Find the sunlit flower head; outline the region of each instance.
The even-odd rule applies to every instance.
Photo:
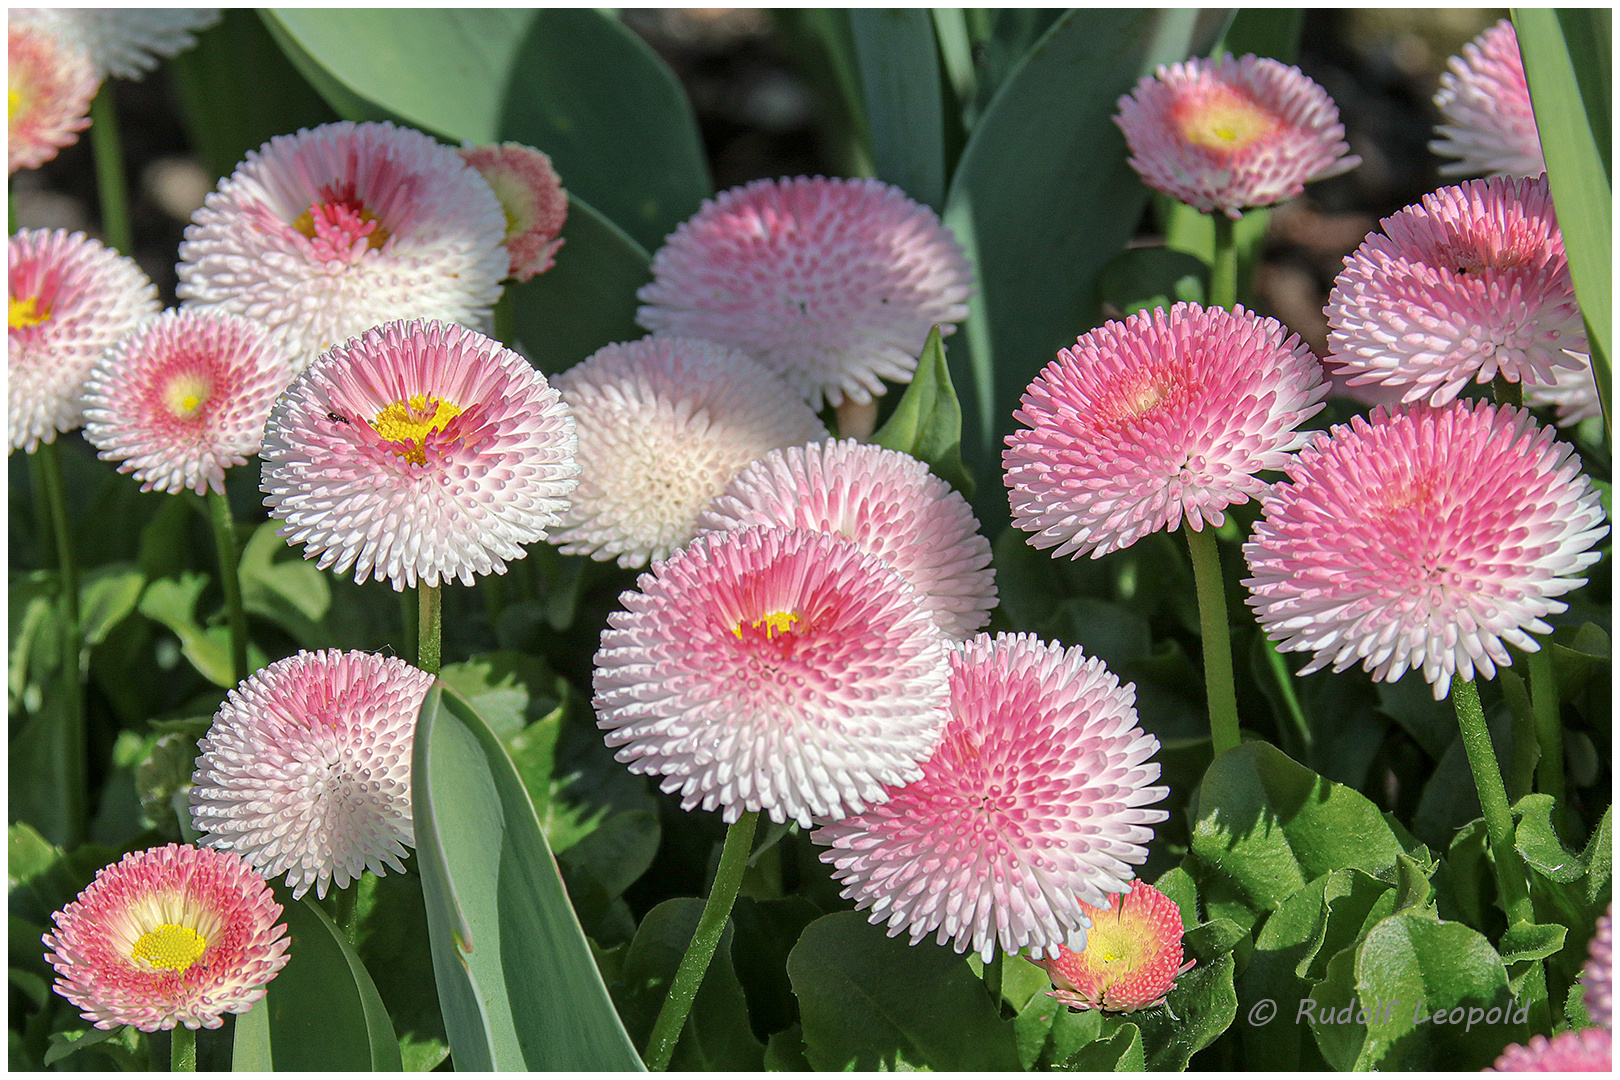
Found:
[[[189,308],[240,314],[262,322],[275,344],[303,367],[321,353],[382,322],[419,318],[473,324],[488,317],[509,266],[504,213],[489,185],[450,148],[417,131],[387,124],[343,121],[275,138],[249,155],[196,212],[179,249],[177,294]]]
[[[400,659],[334,650],[302,652],[261,669],[231,691],[199,746],[190,800],[193,823],[205,844],[239,854],[268,879],[283,874],[296,899],[312,887],[323,898],[333,881],[342,890],[368,870],[381,876],[387,868],[402,873],[406,848],[414,845],[411,788],[413,735],[419,710],[435,678]]]
[[[1612,903],[1609,910],[1597,920],[1594,936],[1589,943],[1589,958],[1582,971],[1580,981],[1584,989],[1583,1000],[1589,1018],[1593,1024],[1606,1028],[1612,1027],[1612,993],[1613,971],[1612,928]]]
[[[1337,277],[1326,308],[1332,362],[1356,384],[1381,383],[1404,389],[1404,400],[1444,405],[1471,382],[1487,383],[1499,375],[1508,381],[1554,385],[1559,367],[1578,371],[1589,348],[1546,180],[1492,179],[1439,189],[1381,222],[1382,233],[1370,234]]]
[[[1573,1072],[1593,1072],[1610,1073],[1612,1069],[1612,1033],[1606,1028],[1588,1028],[1577,1031],[1564,1031],[1549,1038],[1539,1034],[1533,1036],[1527,1045],[1511,1045],[1504,1050],[1490,1071]]]
[[[53,159],[61,149],[76,142],[80,132],[89,126],[88,110],[100,84],[88,55],[42,26],[22,24],[8,19],[8,175],[22,169],[33,169]]]
[[[1266,488],[1257,473],[1280,468],[1311,436],[1295,429],[1320,409],[1328,387],[1309,347],[1274,319],[1256,317],[1239,306],[1232,311],[1183,303],[1107,323],[1082,336],[1030,384],[1014,417],[1025,426],[1008,437],[1003,459],[1014,525],[1033,534],[1029,542],[1037,548],[1056,547],[1053,557],[1108,554],[1160,529],[1175,530],[1184,516],[1191,530],[1224,523],[1224,507],[1247,502]]]
[[[567,217],[568,197],[547,155],[531,147],[509,142],[500,144],[461,148],[461,158],[485,179],[500,202],[506,221],[505,244],[510,260],[507,277],[522,282],[548,270],[564,241],[558,237]]]
[[[1137,726],[1133,686],[1122,686],[1099,660],[1025,635],[978,635],[950,655],[950,723],[918,780],[889,790],[889,799],[859,814],[824,825],[812,834],[849,898],[877,925],[887,921],[890,937],[908,931],[913,945],[931,932],[960,952],[971,948],[988,961],[998,947],[1008,954],[1027,948],[1037,957],[1055,954],[1070,934],[1087,926],[1086,904],[1103,907],[1110,892],[1125,892],[1164,811],[1143,808],[1166,797],[1153,756],[1159,741]]]
[[[353,567],[356,581],[389,579],[396,590],[457,579],[470,586],[476,574],[504,573],[506,561],[525,556],[524,545],[543,540],[560,519],[578,475],[574,421],[554,388],[520,356],[481,334],[453,324],[417,320],[381,325],[327,353],[298,377],[272,408],[264,434],[262,486],[272,516],[286,522],[278,532],[342,575]]]
[[[110,1030],[126,1023],[146,1032],[176,1028],[220,1028],[224,1013],[243,1014],[265,996],[265,988],[287,962],[286,925],[276,923],[283,910],[264,881],[236,854],[173,844],[126,854],[120,862],[103,868],[78,898],[54,914],[55,931],[44,935],[45,959],[57,970],[56,990],[98,1028]]]
[[[704,535],[638,579],[639,590],[621,596],[625,610],[610,614],[595,661],[594,702],[599,727],[633,773],[663,775],[662,790],[681,793],[683,808],[719,809],[728,823],[750,810],[809,828],[812,818],[854,813],[884,799],[884,785],[901,784],[920,775],[918,762],[932,751],[946,720],[946,640],[899,573],[845,537],[787,527],[753,527]]]
[[[132,473],[145,490],[224,493],[224,470],[242,464],[258,453],[269,408],[294,375],[287,360],[274,352],[257,324],[232,315],[169,311],[125,336],[95,364],[84,391],[85,438],[99,449],[101,459],[118,462],[119,472]]]
[[[883,379],[909,383],[930,328],[937,323],[947,335],[967,316],[974,275],[961,247],[930,209],[909,199],[900,189],[873,179],[800,178],[757,181],[719,194],[673,233],[652,260],[653,281],[639,290],[638,322],[654,332],[708,339],[741,348],[781,375],[816,408],[850,399],[863,404],[884,393]]]
[[[134,261],[82,234],[56,230],[23,230],[11,236],[8,247],[8,412],[10,448],[33,452],[40,442],[53,442],[59,432],[69,431],[82,423],[83,388],[97,359],[126,333],[159,312],[157,290]]]
[[[1305,183],[1341,174],[1360,163],[1360,157],[1350,154],[1336,106],[1323,89],[1296,69],[1271,58],[1227,55],[1220,61],[1198,57],[1159,68],[1156,75],[1142,78],[1131,93],[1120,97],[1115,121],[1123,131],[1131,154],[1130,163],[1149,186],[1207,213],[1220,211],[1235,219],[1247,207],[1263,207],[1300,195]]]
[[[1379,681],[1397,681],[1407,670],[1421,671],[1439,700],[1447,695],[1452,679],[1489,678],[1512,661],[1505,645],[1532,653],[1541,647],[1532,635],[1552,632],[1543,617],[1566,609],[1557,598],[1585,583],[1579,575],[1600,557],[1587,549],[1607,532],[1598,492],[1583,474],[1573,451],[1521,409],[1456,402],[1446,408],[1374,413],[1333,428],[1329,438],[1303,451],[1268,495],[1244,551],[1252,577],[1245,581],[1260,624],[1281,650],[1314,653],[1302,675],[1328,666],[1339,672],[1359,663]]]
[[[1547,171],[1515,31],[1510,20],[1503,19],[1463,46],[1461,55],[1450,58],[1433,100],[1445,122],[1434,127],[1438,137],[1428,147],[1437,155],[1462,159],[1439,165],[1441,176],[1467,176],[1478,175],[1536,177]]]
[[[826,429],[802,398],[765,367],[734,349],[707,341],[651,336],[638,341],[608,345],[554,379],[578,426],[580,480],[554,538],[563,552],[617,560],[626,568],[665,558],[696,535],[698,517],[742,467],[772,449],[826,437]]]
[[[1050,958],[1035,961],[1048,973],[1054,988],[1049,995],[1078,1010],[1094,1009],[1129,1013],[1162,1005],[1177,979],[1194,965],[1193,960],[1182,964],[1183,919],[1178,905],[1163,893],[1138,878],[1125,896],[1110,894],[1103,906],[1081,905],[1090,922],[1089,929],[1078,932]]]
[[[785,524],[848,536],[901,572],[916,590],[923,605],[951,639],[964,639],[985,625],[996,599],[990,547],[965,499],[910,455],[853,440],[776,449],[742,470],[698,521],[700,531],[726,530],[754,524]]]

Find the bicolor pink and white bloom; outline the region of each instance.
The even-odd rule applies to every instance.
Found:
[[[595,659],[594,700],[598,725],[633,773],[663,775],[662,790],[681,793],[683,808],[719,809],[728,823],[753,810],[809,828],[813,817],[836,817],[859,811],[885,799],[885,785],[900,785],[922,774],[918,763],[932,751],[946,720],[946,640],[901,574],[845,537],[795,528],[759,526],[705,535],[638,578],[638,590],[622,594],[623,610],[610,615]]]
[[[86,52],[93,64],[97,80],[109,77],[140,79],[156,67],[161,59],[172,57],[196,45],[194,34],[219,22],[219,8],[155,8],[127,7],[95,9],[81,8],[50,8],[10,9],[9,21],[43,27]]]
[[[1404,401],[1451,402],[1470,382],[1486,383],[1497,377],[1527,385],[1554,385],[1560,369],[1581,370],[1588,344],[1547,182],[1544,177],[1533,180],[1494,178],[1443,188],[1380,222],[1383,233],[1369,235],[1336,279],[1326,310],[1329,326],[1330,363],[1353,384],[1379,383],[1404,390]]]
[[[403,859],[414,844],[411,786],[414,723],[435,677],[397,658],[334,649],[316,653],[304,651],[259,670],[231,691],[199,746],[190,800],[193,823],[205,844],[239,854],[267,879],[283,874],[296,899],[312,887],[322,899],[333,882],[342,890],[366,870],[381,875],[388,869],[403,873]]]
[[[126,854],[120,862],[103,868],[79,897],[54,915],[55,931],[44,935],[45,959],[57,970],[56,991],[82,1011],[83,1017],[105,1031],[128,1024],[148,1033],[177,1027],[219,1029],[226,1013],[244,1014],[266,994],[266,986],[286,964],[289,941],[270,887],[238,856],[228,852],[172,844]]]
[[[1207,213],[1219,211],[1236,220],[1245,208],[1267,206],[1301,195],[1305,183],[1342,174],[1360,163],[1360,157],[1350,154],[1336,106],[1323,89],[1295,68],[1269,58],[1246,55],[1236,60],[1229,54],[1219,61],[1200,57],[1158,68],[1156,75],[1142,78],[1130,94],[1120,97],[1115,121],[1124,133],[1131,155],[1129,162],[1149,186]]]
[[[1534,178],[1547,171],[1515,29],[1510,21],[1504,18],[1462,47],[1461,56],[1450,57],[1433,100],[1445,122],[1434,127],[1439,137],[1428,144],[1434,154],[1461,159],[1439,165],[1441,176],[1505,176]]]
[[[1081,903],[1091,925],[1071,943],[1060,946],[1055,956],[1034,961],[1047,972],[1054,988],[1049,994],[1075,1010],[1097,1009],[1129,1013],[1162,1005],[1180,977],[1194,966],[1194,961],[1182,962],[1183,918],[1177,903],[1139,878],[1125,895],[1110,894],[1102,907]]]
[[[8,175],[22,169],[34,169],[55,158],[61,149],[76,142],[80,133],[89,126],[89,110],[100,83],[88,54],[44,27],[8,19]]]
[[[696,536],[698,516],[745,465],[773,449],[826,437],[826,428],[798,394],[758,362],[727,346],[694,339],[652,336],[634,342],[610,344],[555,378],[554,384],[573,413],[578,428],[580,479],[553,539],[566,554],[587,554],[599,560],[615,558],[625,567],[646,565],[649,559],[664,559]]]
[[[654,332],[723,342],[751,354],[784,378],[816,408],[849,400],[864,404],[885,392],[883,380],[909,382],[932,325],[948,335],[967,315],[974,274],[960,245],[931,209],[908,198],[900,189],[874,179],[799,178],[757,181],[719,194],[673,233],[652,260],[653,281],[639,290],[638,322]]]
[[[33,452],[40,442],[53,442],[59,432],[72,430],[83,422],[83,388],[98,358],[128,332],[159,313],[157,290],[134,261],[82,234],[61,230],[23,230],[11,236],[8,246],[8,413],[10,448]]]
[[[1548,1038],[1540,1034],[1533,1036],[1527,1045],[1509,1045],[1498,1058],[1490,1071],[1571,1072],[1593,1072],[1610,1073],[1612,1069],[1612,1033],[1606,1028],[1588,1028],[1577,1031],[1565,1031]]]
[[[1561,427],[1572,426],[1586,420],[1602,417],[1602,410],[1599,395],[1589,356],[1576,356],[1580,363],[1579,369],[1560,366],[1554,368],[1554,381],[1550,385],[1532,381],[1523,385],[1523,403],[1528,406],[1556,406],[1556,424]]]
[[[1597,920],[1594,936],[1588,944],[1589,958],[1582,970],[1580,981],[1583,987],[1583,1002],[1589,1018],[1594,1025],[1606,1028],[1612,1028],[1613,949],[1612,944],[1612,903],[1609,910]]]
[[[1250,570],[1248,602],[1279,650],[1314,653],[1300,674],[1361,664],[1378,681],[1397,681],[1407,670],[1421,671],[1438,701],[1448,694],[1452,679],[1489,678],[1512,662],[1506,644],[1530,653],[1541,647],[1532,635],[1552,632],[1542,617],[1566,610],[1559,597],[1586,583],[1579,575],[1600,557],[1588,549],[1608,531],[1598,493],[1570,448],[1521,409],[1458,402],[1439,410],[1421,406],[1402,413],[1376,409],[1369,420],[1357,416],[1287,466],[1288,479],[1268,492],[1244,552]]]
[[[1108,554],[1161,529],[1175,530],[1184,518],[1191,529],[1223,525],[1225,507],[1246,502],[1266,489],[1257,473],[1281,468],[1313,435],[1295,429],[1321,409],[1328,388],[1318,362],[1304,343],[1276,320],[1258,317],[1238,306],[1232,311],[1183,303],[1107,323],[1082,336],[1030,384],[1014,416],[1024,427],[1007,437],[1003,460],[1014,526],[1034,534],[1029,541],[1035,548],[1056,548],[1053,557]]]
[[[239,314],[262,322],[275,344],[303,367],[325,351],[385,321],[421,318],[475,325],[489,317],[509,265],[503,211],[489,185],[453,150],[420,132],[386,123],[354,123],[345,120],[273,139],[248,156],[196,212],[179,249],[177,294],[188,308]]]
[[[132,473],[144,490],[224,494],[225,469],[245,463],[260,450],[265,422],[275,398],[294,377],[290,364],[273,350],[258,325],[236,316],[171,310],[120,339],[94,366],[84,391],[85,436],[104,460],[118,462],[119,472]]]
[[[963,640],[984,626],[997,600],[989,545],[965,499],[911,455],[852,440],[775,449],[743,469],[697,521],[699,532],[720,531],[758,524],[790,525],[847,536],[901,572],[919,594],[920,601],[950,639]]]
[[[574,421],[556,391],[525,359],[485,336],[457,325],[416,320],[388,323],[330,351],[298,376],[273,406],[264,431],[262,487],[272,516],[286,523],[279,531],[322,568],[391,582],[396,590],[457,579],[470,586],[476,574],[505,573],[506,561],[524,557],[525,545],[544,540],[559,521],[578,478]]]
[[[908,931],[912,945],[936,930],[938,943],[977,951],[988,962],[998,947],[1009,954],[1028,948],[1035,957],[1055,955],[1066,940],[1089,925],[1085,905],[1105,906],[1109,893],[1125,892],[1165,811],[1144,809],[1169,793],[1157,781],[1160,765],[1149,760],[1160,744],[1138,726],[1132,685],[1124,685],[1095,658],[1022,634],[980,634],[950,656],[950,723],[919,777],[864,812],[824,825],[811,835],[850,899],[877,925],[887,921],[890,937]]]
[[[507,277],[522,283],[549,269],[564,241],[558,236],[566,220],[569,200],[548,156],[535,148],[512,142],[460,149],[462,159],[484,178],[500,202],[507,223],[504,241],[510,260]]]

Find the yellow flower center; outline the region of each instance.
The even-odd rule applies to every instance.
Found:
[[[1208,149],[1228,152],[1242,149],[1266,136],[1274,127],[1276,122],[1272,114],[1236,91],[1223,88],[1210,97],[1186,108],[1177,119],[1182,136],[1190,142]]]
[[[37,298],[33,297],[18,298],[10,297],[8,304],[8,328],[15,329],[36,325],[50,320],[51,314],[48,308],[42,309]]]
[[[426,463],[425,442],[430,433],[442,430],[462,409],[455,404],[419,393],[409,399],[392,402],[376,415],[371,426],[384,439],[391,442],[408,442],[412,444],[409,450],[394,452],[409,461],[421,465]]]
[[[757,630],[763,630],[766,638],[770,640],[775,634],[788,632],[802,617],[795,612],[787,611],[777,611],[768,613],[761,618],[745,625]],[[743,636],[744,623],[740,622],[731,629],[734,636],[741,640]]]
[[[164,403],[171,416],[179,420],[194,420],[200,416],[203,406],[209,395],[210,388],[206,380],[197,374],[188,373],[177,376],[169,382],[164,392]]]
[[[194,929],[173,924],[163,924],[144,934],[136,941],[132,953],[132,959],[144,961],[153,967],[183,973],[199,960],[209,945],[206,939]]]
[[[1149,957],[1150,930],[1140,925],[1140,920],[1121,916],[1117,914],[1096,919],[1087,934],[1086,955],[1093,965],[1105,968],[1116,980],[1128,976]]]

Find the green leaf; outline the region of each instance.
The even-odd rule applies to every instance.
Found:
[[[238,1015],[234,1022],[231,1064],[232,1072],[271,1072],[274,1068],[269,1016],[269,1005],[267,999],[261,999],[247,1013]]]
[[[877,177],[904,190],[909,196],[939,212],[945,203],[946,169],[939,63],[931,14],[923,8],[877,9],[850,9],[849,16]]]
[[[1559,951],[1563,946],[1569,929],[1559,924],[1520,923],[1509,928],[1499,942],[1498,949],[1505,964],[1544,959]]]
[[[350,119],[395,118],[453,142],[477,144],[513,140],[547,152],[565,186],[650,249],[695,211],[711,190],[702,144],[693,113],[673,74],[641,40],[606,13],[590,8],[416,9],[275,9],[265,21],[291,60],[341,114]]]
[[[43,1063],[49,1066],[80,1050],[94,1047],[121,1034],[124,1029],[120,1026],[108,1029],[91,1028],[81,1032],[60,1032],[51,1034],[51,1046],[44,1056]]]
[[[338,646],[339,642],[331,629],[321,624],[332,606],[332,592],[328,575],[318,569],[313,561],[302,558],[275,532],[281,523],[272,519],[258,526],[243,547],[239,564],[239,576],[244,607],[249,612],[271,620],[287,631],[302,647],[313,650]]]
[[[1102,1029],[1102,1013],[1097,1010],[1072,1011],[1062,1002],[1051,997],[1043,990],[1030,999],[1014,1020],[1015,1039],[1021,1067],[1026,1071],[1046,1070],[1067,1061],[1082,1048],[1099,1037]]]
[[[1163,1006],[1130,1014],[1130,1024],[1140,1029],[1148,1069],[1155,1071],[1184,1071],[1192,1055],[1210,1044],[1230,1026],[1236,1015],[1237,998],[1233,985],[1234,961],[1228,950],[1211,959],[1200,958],[1196,966],[1180,977]],[[1119,1018],[1104,1021],[1103,1031],[1110,1034],[1123,1024]]]
[[[939,329],[936,325],[929,331],[914,376],[890,417],[872,437],[872,442],[885,448],[902,451],[926,463],[934,474],[944,480],[969,499],[974,492],[974,482],[966,471],[960,455],[962,414],[942,348]]]
[[[1111,1071],[1116,1072],[1139,1072],[1145,1070],[1144,1046],[1141,1031],[1135,1023],[1123,1022],[1108,1035],[1086,1044],[1063,1064],[1064,1070],[1087,1072]]]
[[[1246,1064],[1249,1068],[1270,1071],[1312,1070],[1326,1067],[1303,1025],[1296,1023],[1295,1003],[1309,996],[1310,983],[1302,975],[1319,951],[1329,900],[1346,893],[1351,887],[1350,871],[1336,870],[1317,878],[1286,900],[1269,916],[1258,934],[1250,961],[1238,980],[1239,997],[1254,1009],[1269,1000],[1279,1011],[1271,1020],[1258,1021],[1253,1010],[1239,1030]]]
[[[102,642],[113,628],[135,609],[145,583],[144,575],[131,563],[111,563],[95,567],[85,572],[80,584],[80,625],[85,647],[92,647]]]
[[[848,911],[825,916],[805,929],[788,960],[788,973],[799,1001],[807,1057],[816,1070],[894,1070],[919,1067],[934,1070],[1010,1070],[1019,1068],[1012,1026],[1003,1022],[964,957],[927,941],[913,947],[870,924],[863,913]]]
[[[495,735],[461,695],[436,682],[421,707],[413,752],[413,814],[434,970],[445,1025],[459,1069],[640,1069],[640,1060],[613,1008],[520,778]]]
[[[406,872],[363,876],[357,886],[355,949],[369,970],[388,974],[378,988],[398,1037],[403,1068],[410,1072],[434,1069],[449,1056],[450,1048],[439,1009],[421,883],[413,865],[408,863]]]
[[[222,625],[205,628],[197,623],[195,613],[197,603],[209,580],[206,575],[184,572],[177,578],[165,578],[150,582],[141,596],[138,606],[141,613],[165,626],[179,638],[182,655],[206,678],[220,687],[236,686],[228,627]],[[267,662],[263,654],[250,640],[249,645],[249,670],[257,670]]]
[[[1236,12],[1219,40],[1207,55],[1217,58],[1229,52],[1237,57],[1250,54],[1278,59],[1290,64],[1294,61],[1304,20],[1304,11],[1296,8],[1241,8]]]
[[[1120,318],[1139,311],[1170,307],[1178,302],[1206,303],[1209,269],[1205,263],[1193,255],[1166,247],[1127,248],[1109,261],[1099,274],[1097,288],[1100,313],[1109,318]]]

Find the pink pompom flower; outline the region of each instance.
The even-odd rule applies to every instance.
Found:
[[[568,198],[547,154],[512,141],[500,144],[462,148],[459,152],[463,160],[485,179],[500,202],[507,223],[504,241],[510,260],[507,276],[522,283],[549,269],[564,241],[558,237],[567,217]]]
[[[772,449],[826,437],[825,427],[800,396],[758,362],[729,347],[695,339],[651,336],[636,342],[609,344],[553,380],[578,424],[580,480],[553,540],[566,553],[618,560],[622,567],[643,566],[651,559],[664,559],[696,536],[698,516],[745,465]]]
[[[194,33],[216,24],[221,16],[218,8],[159,8],[127,7],[95,9],[73,8],[36,8],[10,9],[9,21],[42,27],[88,53],[98,80],[109,76],[138,80],[157,67],[161,59],[172,57],[196,44]]]
[[[324,351],[386,321],[418,318],[473,324],[488,318],[509,265],[503,211],[489,185],[452,150],[420,132],[385,124],[343,121],[275,138],[247,157],[196,212],[179,249],[177,294],[188,308],[234,313],[261,321],[274,343],[302,368]]]
[[[110,1030],[126,1023],[147,1032],[183,1027],[219,1029],[224,1013],[243,1014],[266,995],[266,986],[288,961],[286,926],[275,921],[283,914],[269,887],[234,853],[171,844],[164,847],[127,853],[119,863],[103,868],[79,897],[53,916],[56,930],[43,936],[47,960],[57,971],[55,989],[99,1029]]]
[[[415,319],[378,326],[326,354],[294,380],[273,406],[264,431],[262,486],[271,515],[286,523],[278,533],[306,546],[305,556],[345,574],[353,566],[356,581],[389,579],[396,590],[457,578],[470,587],[476,574],[505,573],[505,561],[525,556],[524,545],[544,540],[558,521],[578,478],[574,421],[554,388],[525,359],[483,335],[456,325]]]
[[[1589,349],[1546,179],[1530,180],[1494,178],[1443,188],[1380,222],[1383,234],[1373,233],[1347,261],[1333,287],[1326,310],[1332,364],[1354,384],[1380,383],[1404,390],[1404,400],[1442,405],[1454,399],[1471,381],[1488,382],[1497,377],[1526,384],[1555,385],[1560,367],[1578,372]]]
[[[1179,907],[1167,895],[1138,879],[1124,896],[1110,894],[1102,907],[1081,903],[1091,925],[1071,944],[1060,946],[1055,956],[1034,961],[1048,973],[1054,988],[1048,995],[1079,1011],[1090,1009],[1129,1013],[1162,1005],[1179,977],[1194,966],[1195,961],[1182,962],[1183,919]]]
[[[1219,61],[1199,57],[1159,68],[1155,76],[1142,78],[1132,92],[1119,98],[1115,120],[1124,133],[1132,157],[1128,161],[1149,186],[1207,213],[1219,211],[1236,220],[1245,208],[1266,206],[1301,195],[1305,183],[1341,174],[1361,163],[1358,156],[1350,155],[1336,106],[1321,88],[1301,72],[1274,59],[1246,55],[1236,61],[1229,54]]]
[[[193,822],[205,844],[237,853],[268,879],[283,874],[296,899],[313,886],[322,899],[333,880],[341,890],[367,870],[382,875],[387,867],[402,873],[406,848],[414,845],[411,788],[412,749],[416,718],[435,677],[397,658],[335,650],[302,652],[261,669],[230,692],[200,744],[190,801]]]
[[[909,383],[931,326],[938,324],[946,335],[967,316],[973,273],[960,245],[929,208],[910,200],[900,189],[873,179],[800,178],[761,180],[719,194],[673,233],[652,260],[653,281],[639,290],[638,322],[654,332],[723,342],[751,354],[782,376],[818,410],[822,403],[867,402],[884,393],[883,379]]]
[[[1592,1023],[1605,1028],[1612,1028],[1612,993],[1613,971],[1612,928],[1612,903],[1609,910],[1597,920],[1594,936],[1589,943],[1589,958],[1582,970],[1580,981],[1583,987],[1583,1002]]]
[[[224,470],[243,463],[258,453],[270,407],[294,375],[290,364],[273,350],[256,324],[232,315],[170,311],[122,338],[93,368],[84,392],[85,436],[105,460],[119,462],[119,472],[132,473],[145,490],[224,494]]]
[[[937,929],[937,941],[961,952],[970,947],[988,961],[998,946],[1009,954],[1028,947],[1036,957],[1055,955],[1070,935],[1088,926],[1085,904],[1105,906],[1109,892],[1125,892],[1164,811],[1143,809],[1169,793],[1155,782],[1160,766],[1150,760],[1159,742],[1137,726],[1133,687],[1124,685],[1096,659],[1022,634],[980,634],[950,654],[950,722],[919,780],[888,790],[888,798],[866,811],[817,828],[811,839],[830,848],[820,856],[873,924],[888,922],[890,937],[909,930],[912,945]]]
[[[8,175],[22,169],[34,169],[55,158],[61,149],[73,144],[90,122],[88,113],[100,82],[88,54],[44,27],[8,20]]]
[[[946,720],[946,641],[899,573],[846,538],[802,529],[758,526],[702,536],[638,579],[639,590],[621,596],[625,610],[610,615],[596,656],[593,682],[598,725],[633,773],[664,775],[662,790],[681,793],[683,808],[719,809],[728,823],[753,810],[809,828],[812,819],[856,812],[884,799],[884,785],[901,784],[920,775],[918,762],[932,751]]]
[[[1265,489],[1258,472],[1279,469],[1313,436],[1295,429],[1320,409],[1328,387],[1309,348],[1274,319],[1256,317],[1239,306],[1232,311],[1184,303],[1108,323],[1082,336],[1030,384],[1014,417],[1025,426],[1008,437],[1003,459],[1014,525],[1034,534],[1029,543],[1038,548],[1056,547],[1053,557],[1108,554],[1160,529],[1175,530],[1184,516],[1192,530],[1223,524],[1225,506],[1244,503]]]
[[[1605,1028],[1588,1028],[1578,1031],[1563,1031],[1549,1039],[1543,1035],[1534,1035],[1527,1045],[1511,1045],[1504,1050],[1490,1071],[1573,1072],[1612,1072],[1612,1033]]]
[[[985,625],[996,599],[990,547],[965,499],[910,455],[853,440],[776,449],[744,468],[698,520],[699,532],[720,531],[756,524],[790,525],[847,536],[901,572],[919,593],[920,601],[949,637],[961,641]]]
[[[1534,178],[1547,171],[1515,31],[1511,22],[1504,18],[1463,46],[1461,55],[1450,58],[1433,100],[1445,122],[1434,127],[1439,137],[1428,146],[1437,155],[1462,159],[1439,165],[1441,176],[1489,175]]]
[[[23,230],[11,236],[8,247],[8,412],[10,448],[31,451],[83,423],[83,388],[97,359],[123,336],[160,311],[156,289],[134,261],[82,234],[56,230]]]
[[[1489,677],[1512,662],[1504,642],[1529,653],[1541,647],[1532,635],[1551,633],[1542,617],[1567,608],[1556,598],[1585,583],[1578,575],[1600,557],[1587,549],[1607,532],[1598,494],[1570,449],[1520,409],[1457,402],[1442,409],[1375,410],[1370,420],[1358,417],[1300,455],[1262,502],[1262,514],[1243,550],[1250,570],[1248,602],[1279,650],[1314,653],[1300,675],[1330,666],[1339,672],[1358,662],[1379,681],[1396,681],[1408,670],[1421,670],[1438,700],[1447,696],[1453,678]]]

